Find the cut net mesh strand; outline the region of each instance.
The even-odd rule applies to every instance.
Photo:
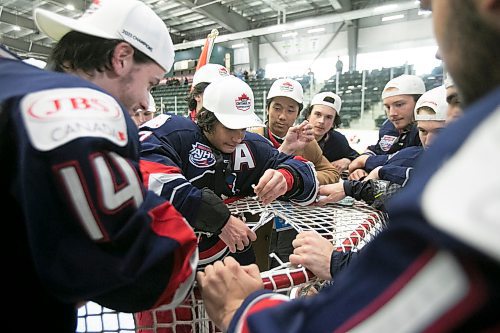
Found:
[[[260,214],[260,220],[256,222],[246,222],[253,230],[273,220],[273,217],[278,216],[282,218],[298,231],[315,230],[336,245],[337,251],[358,251],[385,227],[385,219],[383,214],[362,202],[355,201],[352,205],[330,204],[323,206],[299,206],[289,202],[276,201],[266,206],[251,198],[246,198],[227,204],[233,215],[243,217],[247,214],[253,215]],[[198,290],[196,286],[185,301],[173,311],[160,307],[151,311],[140,312],[134,315],[136,332],[147,333],[222,332],[209,320]],[[306,292],[311,286],[320,287],[323,281],[319,281],[311,272],[302,267],[294,267],[286,263],[279,267],[261,273],[266,289],[272,290],[294,296],[300,290],[299,296]],[[131,332],[126,328],[117,328],[115,325],[114,330],[110,329],[98,331],[90,330],[79,330],[79,332]],[[87,321],[86,315],[79,314],[81,322]]]
[[[339,251],[356,251],[360,249],[385,227],[385,219],[383,213],[360,201],[355,201],[352,205],[330,204],[323,206],[302,206],[296,205],[290,202],[275,201],[265,207],[258,201],[249,198],[245,198],[228,205],[232,213],[242,215],[246,213],[255,214],[259,213],[263,216],[279,216],[289,223],[293,228],[299,232],[309,230],[313,230],[317,232],[334,243]],[[255,229],[259,223],[267,223],[262,219],[258,222],[248,222],[248,225]]]

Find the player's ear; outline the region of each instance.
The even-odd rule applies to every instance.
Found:
[[[128,72],[133,63],[134,48],[125,42],[120,42],[122,43],[117,44],[113,52],[111,63],[114,70],[116,74],[120,75]]]

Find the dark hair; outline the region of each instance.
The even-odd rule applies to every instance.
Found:
[[[415,104],[418,100],[422,95],[423,94],[413,94],[409,96],[412,96],[415,102]]]
[[[212,133],[215,131],[215,126],[220,122],[216,117],[214,113],[204,108],[202,108],[197,114],[196,116],[197,124],[201,129],[203,132]]]
[[[75,31],[71,31],[64,35],[54,48],[49,59],[49,65],[53,71],[64,72],[68,70],[81,70],[90,75],[95,70],[101,72],[112,69],[111,61],[115,47],[120,43],[125,41],[116,39],[106,39],[89,35]],[[135,62],[140,63],[155,62],[143,53],[134,47],[134,53],[133,57]]]
[[[197,106],[197,102],[195,98],[196,96],[201,95],[202,95],[204,91],[209,84],[210,83],[205,82],[201,82],[197,84],[196,84],[185,99],[185,100],[188,104],[189,111],[190,110],[195,110]]]
[[[309,105],[308,107],[303,110],[302,115],[307,121],[310,116],[314,105]],[[338,128],[340,127],[341,123],[341,119],[338,111],[336,114],[333,123],[333,129]],[[331,97],[326,97],[325,100],[332,103],[335,101],[332,99],[334,101],[329,101],[326,99]]]

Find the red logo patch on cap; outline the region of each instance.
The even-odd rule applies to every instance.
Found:
[[[285,83],[284,81],[280,87],[280,90],[284,92],[292,92],[294,89],[294,87],[292,83],[287,81]]]
[[[227,76],[228,74],[227,69],[223,67],[224,68],[219,68],[219,75],[223,76]]]
[[[251,101],[250,97],[244,93],[234,101],[237,109],[241,111],[247,111],[250,109],[252,101]]]

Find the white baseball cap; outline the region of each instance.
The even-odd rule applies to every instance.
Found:
[[[387,83],[382,93],[382,99],[389,97],[401,95],[419,95],[424,94],[426,90],[424,82],[421,78],[415,75],[410,75],[404,74],[395,78],[394,78]]]
[[[203,94],[203,107],[209,111],[214,113],[218,120],[226,127],[230,129],[241,129],[253,127],[265,127],[265,125],[259,117],[255,114],[254,107],[254,95],[252,90],[249,85],[237,77],[231,75],[222,78],[208,85]]]
[[[156,112],[156,106],[154,98],[150,92],[149,95],[149,102],[148,106],[147,111],[154,112]]]
[[[267,99],[271,99],[271,98],[283,96],[284,97],[288,97],[294,100],[299,104],[303,104],[303,89],[300,83],[293,79],[278,79],[274,81],[267,95]]]
[[[324,105],[333,108],[339,115],[341,109],[342,101],[340,97],[336,94],[332,92],[321,92],[312,97],[311,106],[316,105]],[[333,100],[333,102],[330,101]]]
[[[447,113],[448,105],[446,99],[446,90],[444,86],[440,86],[430,90],[425,93],[420,97],[416,103],[414,113],[416,121],[426,120],[441,121],[445,121],[447,117]],[[432,109],[436,114],[431,114],[423,113],[419,114],[418,111],[422,107],[428,107]]]
[[[193,87],[199,83],[203,82],[210,83],[223,77],[230,76],[229,72],[226,67],[218,64],[207,63],[200,68],[194,73],[192,83]]]
[[[135,0],[94,0],[90,6],[81,17],[75,19],[59,15],[43,9],[34,9],[34,19],[38,28],[52,39],[58,41],[67,33],[73,30],[90,35],[107,39],[116,39],[125,41],[152,59],[168,72],[172,66],[175,54],[172,41],[166,25],[154,11],[141,1]]]

